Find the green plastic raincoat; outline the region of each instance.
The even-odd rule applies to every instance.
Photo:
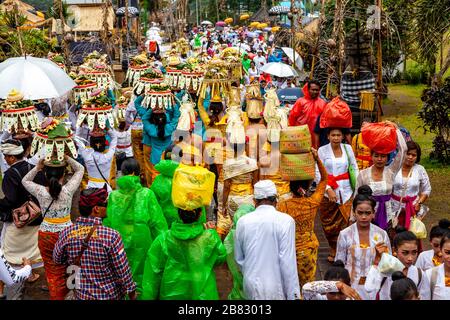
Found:
[[[190,224],[186,224],[179,222],[174,222],[170,230],[160,235],[153,243],[147,255],[143,283],[143,293],[140,299],[149,300],[155,299],[166,300],[218,300],[219,298],[214,270],[215,266],[224,262],[226,257],[226,251],[216,231],[211,229],[205,230],[202,222],[197,222]]]
[[[160,174],[154,180],[150,188],[154,193],[162,209],[169,229],[173,222],[179,220],[178,209],[174,207],[172,200],[172,181],[175,170],[177,169],[179,164],[171,160],[162,160],[157,164],[156,163],[155,168]]]
[[[247,204],[242,204],[235,213],[233,219],[233,225],[230,231],[224,241],[224,245],[226,249],[227,255],[226,259],[229,270],[233,277],[233,287],[228,297],[229,300],[246,300],[244,293],[243,288],[243,277],[239,267],[236,262],[234,256],[234,247],[235,241],[234,237],[238,220],[243,216],[255,210],[255,206]]]
[[[117,181],[119,189],[112,192],[109,196],[107,210],[107,218],[103,221],[104,225],[113,228],[119,232],[123,240],[125,251],[127,256],[134,280],[137,284],[137,291],[142,292],[142,280],[146,254],[155,238],[168,229],[166,221],[163,215],[162,210],[153,192],[150,189],[142,187],[139,176],[121,176]]]

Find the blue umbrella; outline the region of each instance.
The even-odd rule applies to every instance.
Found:
[[[298,87],[294,87],[296,88],[289,88],[281,89],[277,91],[277,95],[280,101],[280,102],[292,104],[296,102],[299,98],[304,96],[303,93],[302,89]]]
[[[258,34],[255,32],[248,32],[247,35],[247,37],[252,37],[253,38],[258,37]]]

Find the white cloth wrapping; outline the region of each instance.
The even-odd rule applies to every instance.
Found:
[[[235,238],[235,260],[240,267],[243,275],[243,287],[247,300],[291,300],[300,298],[300,290],[297,269],[295,243],[295,223],[292,217],[276,210],[273,206],[261,205],[254,211],[244,216],[238,221]]]
[[[277,195],[277,191],[276,186],[272,180],[261,180],[254,185],[254,198],[257,199],[265,199],[272,196],[276,196]]]

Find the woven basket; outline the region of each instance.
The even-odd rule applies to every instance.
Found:
[[[286,154],[309,153],[311,146],[311,136],[307,125],[303,125],[301,126],[295,126],[286,128],[281,130],[280,135],[280,152]]]
[[[280,172],[283,180],[291,181],[302,180],[310,180],[314,179],[315,175],[315,162],[313,157],[311,153],[301,153],[299,154],[281,154],[280,165]]]

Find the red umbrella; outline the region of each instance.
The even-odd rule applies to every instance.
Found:
[[[216,24],[216,26],[222,27],[226,26],[226,23],[223,21],[218,21]]]

